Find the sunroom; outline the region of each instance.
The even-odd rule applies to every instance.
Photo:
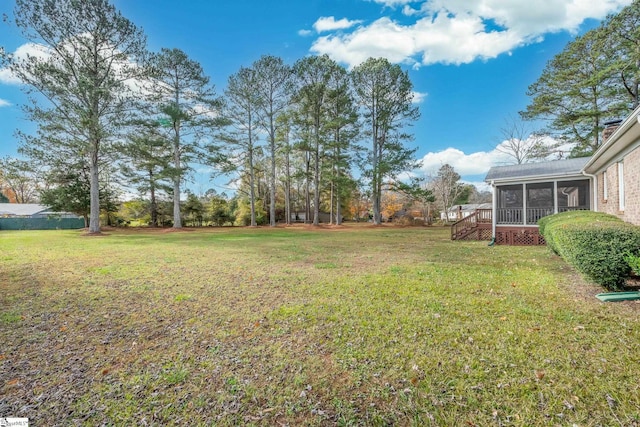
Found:
[[[577,158],[536,163],[492,167],[484,180],[492,186],[492,209],[478,209],[472,214],[458,221],[451,226],[451,240],[493,240],[497,244],[520,245],[536,245],[545,244],[544,238],[538,232],[538,220],[548,215],[573,210],[595,210],[593,195],[594,177],[584,172],[584,167],[590,158]]]
[[[491,209],[478,209],[472,214],[451,225],[451,240],[493,240],[496,244],[517,245],[544,245],[545,241],[538,231],[538,220],[548,215],[571,210],[594,210],[593,176],[583,172],[585,166],[590,157],[573,159],[559,160],[547,162],[492,167],[487,174],[485,181],[490,184],[493,191],[493,200]]]
[[[493,203],[491,219],[492,236],[497,244],[526,245],[545,244],[544,239],[538,232],[538,220],[545,216],[570,210],[592,210],[592,178],[581,171],[589,158],[578,158],[538,163],[492,167],[484,180],[493,188]]]
[[[556,213],[572,210],[586,210],[590,209],[589,196],[589,183],[588,179],[566,181],[562,180],[505,185],[496,185],[495,190],[497,195],[496,220],[496,225],[537,225],[537,221],[542,217]]]

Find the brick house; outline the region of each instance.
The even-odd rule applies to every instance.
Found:
[[[590,175],[594,181],[594,210],[615,215],[627,222],[640,226],[640,107],[623,121],[615,126],[605,129],[605,140],[603,144],[584,166],[584,173]]]
[[[592,157],[492,167],[484,180],[493,188],[493,204],[490,212],[480,211],[452,225],[452,239],[486,239],[489,235],[499,244],[523,245],[544,244],[544,239],[539,235],[537,221],[545,216],[570,210],[591,210],[613,214],[625,221],[640,226],[640,106],[623,121],[610,124],[603,133],[603,143]]]

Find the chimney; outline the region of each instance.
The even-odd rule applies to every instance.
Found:
[[[619,120],[614,120],[603,123],[605,127],[603,131],[602,138],[603,139],[602,144],[606,143],[613,133],[617,130],[622,120],[617,119]]]

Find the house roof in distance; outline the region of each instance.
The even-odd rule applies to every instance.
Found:
[[[49,206],[38,204],[29,204],[7,203],[0,203],[0,215],[19,216],[29,216],[49,210]]]
[[[544,178],[568,176],[581,174],[584,166],[590,160],[590,156],[581,158],[575,158],[551,161],[501,166],[495,166],[490,169],[485,178],[485,182],[498,181],[509,181],[518,179],[537,178]]]
[[[454,205],[450,208],[447,210],[450,212],[455,212],[459,210],[466,211],[474,211],[477,209],[491,209],[492,207],[492,203],[483,203],[479,204],[468,204]]]

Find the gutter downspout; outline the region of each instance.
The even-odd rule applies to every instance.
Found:
[[[496,240],[497,215],[497,188],[495,185],[495,180],[491,180],[492,191],[492,239],[491,246]]]
[[[585,176],[591,178],[591,179],[593,183],[593,211],[598,211],[598,183],[597,176],[592,174],[587,173],[584,169],[580,172]]]

